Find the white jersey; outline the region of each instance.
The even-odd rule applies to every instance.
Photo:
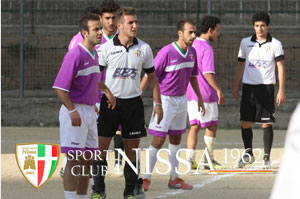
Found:
[[[264,84],[276,84],[275,70],[276,62],[284,59],[284,53],[281,42],[268,34],[267,38],[265,42],[259,43],[256,39],[256,34],[251,37],[244,38],[241,42],[238,57],[238,61],[243,62],[245,61],[245,68],[242,81],[244,83],[253,85]]]
[[[136,38],[134,38],[132,45],[128,48],[122,45],[117,34],[115,37],[104,44],[99,48],[99,65],[106,68],[106,76],[105,83],[115,97],[124,99],[133,98],[141,95],[143,93],[140,89],[140,77],[142,69],[144,69],[146,73],[154,72],[153,61],[153,56],[152,51],[149,45],[141,40]]]
[[[271,197],[271,199],[298,199],[300,195],[300,170],[297,168],[300,164],[300,125],[299,121],[300,115],[300,105],[299,103],[290,121],[288,130],[285,143],[285,149],[282,161],[279,172],[274,185]]]

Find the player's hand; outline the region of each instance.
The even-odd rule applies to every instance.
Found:
[[[279,90],[276,98],[276,102],[278,106],[282,105],[285,101],[286,98],[285,95],[284,91]]]
[[[238,100],[239,98],[239,90],[238,86],[233,86],[232,95],[234,99]]]
[[[81,118],[79,113],[77,110],[71,113],[69,113],[70,118],[72,123],[72,126],[81,126]]]
[[[203,117],[205,115],[206,111],[202,98],[200,99],[198,99],[198,111],[200,112],[201,110]]]
[[[99,116],[99,111],[97,105],[94,105],[94,109],[98,116]]]
[[[115,108],[116,104],[116,100],[112,93],[109,91],[105,93],[106,96],[108,100],[107,102],[108,104],[108,108],[111,108],[113,110]]]
[[[153,111],[153,115],[152,115],[153,117],[157,116],[157,124],[161,124],[160,123],[163,118],[163,111],[162,106],[160,103],[159,105],[155,105]]]
[[[220,104],[220,105],[225,103],[225,98],[223,92],[220,90],[217,91],[218,99],[218,104]]]

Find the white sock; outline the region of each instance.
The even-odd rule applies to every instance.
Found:
[[[79,199],[87,199],[87,195],[76,195],[76,198]]]
[[[65,199],[76,199],[76,191],[64,191],[65,197]]]
[[[95,185],[93,177],[92,176],[91,185]]]
[[[214,153],[215,138],[216,139],[215,137],[205,136],[204,137],[204,141],[208,149],[209,155],[210,155],[210,159],[212,160],[214,159],[214,155],[213,155]]]
[[[157,161],[157,153],[159,149],[156,148],[151,145],[149,147],[150,151],[149,149],[149,169],[150,173],[153,173],[152,172]],[[144,174],[144,178],[149,179],[147,180],[151,180],[151,174],[146,174]]]
[[[67,163],[67,157],[65,156],[63,160],[63,162],[62,167],[64,171]]]
[[[180,149],[180,145],[177,145],[169,144],[169,147],[168,147],[170,151],[169,160],[169,161],[171,165],[170,175],[171,179],[172,180],[176,179],[178,177],[178,173],[177,175],[175,168],[177,167],[178,170],[178,165],[179,163],[176,157],[176,154],[179,149]]]
[[[189,149],[189,152],[186,153],[186,157],[189,162],[192,162],[193,159],[194,161],[195,157],[195,150],[193,149]]]

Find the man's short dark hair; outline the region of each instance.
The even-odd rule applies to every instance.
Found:
[[[213,31],[214,30],[218,23],[219,25],[220,23],[220,19],[216,17],[212,16],[205,16],[200,22],[200,34],[206,34],[208,31],[210,27]]]
[[[266,23],[267,27],[270,23],[270,16],[265,12],[258,12],[254,14],[252,18],[253,26],[254,24],[254,23],[258,21],[262,21]]]
[[[116,13],[116,16],[117,22],[121,22],[119,21],[126,15],[136,15],[136,11],[135,8],[131,7],[124,7],[120,8]]]
[[[89,32],[88,21],[99,21],[99,16],[100,15],[94,14],[89,13],[85,15],[80,18],[79,25],[80,31],[82,30],[86,30],[85,31]]]
[[[194,20],[193,20],[190,18],[184,18],[186,19],[181,19],[177,24],[177,31],[182,31],[183,33],[184,29],[184,25],[187,23],[192,25],[195,26],[195,24]]]
[[[112,0],[104,0],[100,6],[100,15],[102,16],[103,13],[113,13],[117,11],[119,8],[120,10],[120,6]]]
[[[96,7],[92,6],[88,6],[90,7],[86,7],[84,11],[84,15],[91,14],[95,14],[100,15],[100,9]]]

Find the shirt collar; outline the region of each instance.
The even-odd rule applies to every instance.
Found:
[[[118,37],[119,33],[118,35],[117,33],[113,39],[113,42],[115,46],[124,46],[125,47],[123,44],[122,45]],[[129,48],[134,45],[138,45],[138,41],[136,37],[135,39],[134,37],[133,42],[131,46],[129,46]]]
[[[268,32],[266,40],[264,43],[271,42],[272,42],[272,37]],[[251,38],[252,43],[253,42],[257,42],[257,38],[255,33]]]

